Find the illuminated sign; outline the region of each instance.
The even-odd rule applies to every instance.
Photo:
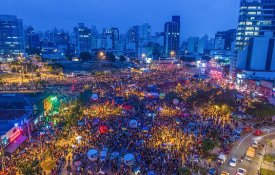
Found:
[[[20,134],[20,130],[19,129],[11,135],[9,139],[10,139],[10,142],[14,141]]]

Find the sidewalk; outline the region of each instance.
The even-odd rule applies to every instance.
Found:
[[[263,161],[261,168],[264,169],[268,170],[273,171],[275,172],[275,168],[274,163],[270,163],[270,162]]]

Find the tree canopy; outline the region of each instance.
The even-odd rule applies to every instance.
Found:
[[[89,52],[81,52],[79,58],[81,59],[79,60],[86,61],[92,60],[92,58],[93,58],[91,53]]]
[[[254,102],[253,104],[252,102],[252,107],[247,110],[248,113],[254,116],[257,120],[262,121],[270,118],[275,115],[275,107],[271,104],[259,102]]]
[[[116,55],[115,57],[114,53],[110,52],[107,52],[106,55],[107,60],[114,62],[116,61]]]

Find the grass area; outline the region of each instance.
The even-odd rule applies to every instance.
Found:
[[[260,169],[260,171],[261,175],[274,175],[275,173],[274,171],[272,171],[265,169]]]
[[[275,160],[275,155],[271,154],[266,154],[268,155],[265,155],[263,160],[268,162],[273,163]]]

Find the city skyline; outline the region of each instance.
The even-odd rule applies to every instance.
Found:
[[[182,20],[181,23],[181,38],[187,38],[190,36],[202,36],[206,33],[212,37],[218,31],[237,27],[238,15],[239,1],[225,0],[221,2],[217,0],[199,0],[194,2],[174,0],[171,2],[166,0],[156,3],[156,0],[148,2],[144,0],[137,2],[120,0],[118,3],[111,0],[106,0],[102,2],[98,0],[94,0],[90,2],[86,0],[77,1],[70,1],[66,4],[59,0],[55,1],[39,2],[34,2],[30,0],[24,0],[23,4],[16,3],[16,0],[12,0],[7,2],[2,3],[2,10],[1,14],[15,15],[19,18],[24,20],[24,26],[32,25],[35,29],[45,31],[55,27],[64,29],[71,32],[76,25],[80,22],[84,22],[88,27],[95,26],[100,30],[105,27],[118,27],[121,33],[125,33],[132,25],[139,25],[143,23],[149,23],[152,27],[152,32],[159,32],[164,30],[164,23],[169,21],[171,15],[180,15]],[[131,18],[124,19],[125,15],[131,15]],[[91,8],[94,6],[102,8]],[[141,11],[137,11],[136,9],[141,9]],[[51,13],[47,10],[51,9]]]

